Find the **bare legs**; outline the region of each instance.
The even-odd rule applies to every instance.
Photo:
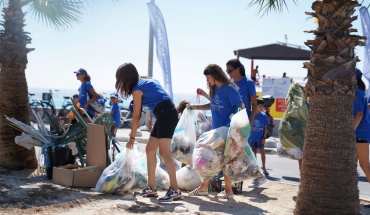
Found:
[[[265,165],[266,161],[266,157],[265,153],[264,148],[261,148],[259,149],[260,151],[262,163],[262,169],[264,173],[267,173],[266,167]],[[258,149],[254,148],[251,150],[253,151],[256,158],[257,160],[257,150]]]
[[[370,172],[369,155],[369,144],[367,143],[357,143],[356,146],[358,157],[359,163],[361,168],[364,172],[367,178],[368,182],[370,182]]]
[[[178,190],[178,187],[176,177],[176,169],[174,160],[170,152],[170,149],[171,139],[167,138],[160,138],[160,139],[150,136],[148,143],[146,147],[147,162],[148,174],[148,185],[153,188],[155,188],[156,183],[155,182],[155,171],[157,162],[156,155],[157,150],[159,147],[159,152],[165,163],[168,174],[169,174],[170,182],[171,187],[175,190]]]

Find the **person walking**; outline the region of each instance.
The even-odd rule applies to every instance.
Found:
[[[178,114],[171,98],[158,81],[144,76],[140,76],[135,66],[131,63],[124,63],[117,69],[116,76],[116,82],[115,86],[118,93],[120,93],[123,98],[127,98],[132,95],[134,103],[133,112],[131,133],[130,134],[130,138],[126,146],[127,148],[132,149],[135,142],[135,138],[138,126],[142,106],[146,106],[154,113],[156,120],[148,142],[146,148],[148,175],[148,184],[140,192],[136,192],[133,194],[145,197],[158,197],[155,180],[155,173],[157,161],[156,154],[158,147],[159,149],[159,153],[165,163],[170,180],[170,187],[164,197],[157,199],[162,202],[169,202],[182,199],[182,194],[177,184],[175,163],[170,150],[171,141],[178,121]]]
[[[78,88],[79,93],[79,97],[78,102],[79,102],[81,107],[85,110],[90,117],[92,119],[95,115],[95,110],[89,105],[96,100],[99,96],[94,89],[94,88],[91,83],[91,78],[85,69],[81,68],[73,73],[77,74],[76,75],[77,80],[81,81],[81,85],[79,89]],[[84,118],[86,118],[86,114],[83,114]]]
[[[364,172],[367,178],[368,182],[370,182],[370,169],[369,158],[370,128],[370,116],[369,112],[367,99],[365,95],[365,91],[366,87],[362,79],[362,72],[356,68],[356,76],[358,88],[356,90],[356,98],[353,104],[354,106],[354,126],[357,144],[356,145],[359,163],[361,168]]]
[[[212,130],[224,126],[228,126],[230,123],[230,116],[237,112],[238,108],[244,108],[243,103],[234,83],[230,80],[219,66],[215,64],[210,64],[205,68],[203,73],[206,77],[207,83],[209,90],[209,96],[207,95],[205,96],[209,98],[210,102],[211,103],[196,105],[189,104],[188,107],[195,110],[211,110],[212,118]],[[225,190],[217,194],[214,198],[228,199],[233,197],[232,184],[228,177],[224,173],[225,186]],[[208,195],[208,180],[202,182],[200,186],[189,193],[189,196],[195,196]],[[197,88],[197,93],[204,92],[203,90]]]
[[[261,155],[263,174],[268,175],[265,164],[266,162],[266,158],[264,148],[265,143],[267,134],[267,127],[270,123],[268,118],[266,114],[263,112],[264,106],[264,100],[258,97],[257,102],[257,114],[255,115],[254,122],[250,135],[249,140],[249,144],[253,151],[256,158],[257,158],[257,150],[258,148]],[[252,184],[252,187],[254,187],[254,184]]]

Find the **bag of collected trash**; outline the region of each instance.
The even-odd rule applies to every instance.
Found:
[[[155,182],[158,190],[162,189],[164,190],[168,190],[170,186],[170,182],[168,173],[164,170],[158,165],[157,166],[155,172]]]
[[[133,160],[133,150],[124,148],[118,156],[118,158],[105,169],[102,174],[96,185],[95,190],[96,192],[107,193],[122,193],[129,190],[132,186],[135,180],[135,176]]]
[[[243,153],[249,137],[250,133],[250,126],[249,119],[247,114],[246,109],[243,109],[238,112],[232,116],[228,133],[224,154],[225,158],[224,162],[225,164],[232,160],[236,157],[241,153]]]
[[[199,172],[200,176],[203,180],[207,180],[211,178],[219,172],[220,172],[223,166],[224,154],[223,156],[225,144],[229,128],[227,127],[220,127],[212,130],[202,134],[199,138],[195,145],[193,153],[193,168]]]
[[[289,98],[286,111],[281,119],[280,124],[278,131],[279,136],[281,144],[284,150],[288,150],[292,148],[297,148],[303,151],[304,139],[304,133],[306,129],[308,109],[306,100],[303,91],[298,83],[295,83],[290,86],[288,93]]]
[[[201,183],[202,182],[199,174],[196,170],[192,168],[188,165],[186,165],[176,172],[177,183],[179,188],[182,189],[190,191],[193,190],[198,187]]]
[[[135,180],[132,187],[135,188],[144,188],[147,184],[147,175],[148,177],[147,168],[147,159],[146,154],[141,151],[140,150],[138,146],[136,145],[134,148],[134,154],[135,160],[134,164]]]
[[[212,128],[211,124],[207,118],[203,111],[195,111],[196,119],[195,128],[196,126],[196,139],[197,141],[200,136],[200,135],[206,132],[211,130]]]
[[[253,152],[249,145],[250,144],[247,144],[244,149],[244,151],[231,161],[225,165],[224,169],[224,173],[228,176],[231,181],[236,182],[240,182],[246,180],[250,178],[261,177],[262,175],[261,171]]]
[[[291,148],[287,150],[286,151],[280,143],[277,143],[277,155],[280,157],[291,158],[289,159],[300,160],[302,157],[302,151],[298,148]]]
[[[192,156],[194,148],[196,141],[196,133],[194,119],[194,111],[186,107],[181,116],[174,133],[171,144],[171,150],[172,156],[181,162],[192,166]]]

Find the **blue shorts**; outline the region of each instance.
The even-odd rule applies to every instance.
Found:
[[[253,141],[252,140],[249,144],[252,149],[264,149],[264,143],[263,145],[261,141],[259,142]]]

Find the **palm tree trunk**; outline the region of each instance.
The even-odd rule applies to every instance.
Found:
[[[352,28],[352,22],[358,18],[352,16],[355,11],[355,7],[360,6],[356,1],[346,0],[325,0],[312,3],[313,13],[306,12],[306,14],[318,18],[318,29],[307,32],[315,34],[315,39],[305,42],[312,50],[310,62],[304,63],[304,67],[308,69],[308,81],[305,88],[310,102],[310,106],[304,144],[300,186],[294,214],[360,214],[359,199],[359,193],[357,185],[357,156],[354,130],[353,103],[356,88],[355,67],[358,60],[354,53],[354,47],[364,44],[360,36],[350,34],[358,30]]]
[[[21,133],[10,126],[4,115],[12,117],[29,124],[30,120],[29,114],[28,95],[28,88],[25,75],[25,71],[27,63],[27,52],[31,49],[27,49],[26,46],[30,41],[30,39],[23,30],[24,24],[24,15],[21,9],[20,0],[10,0],[8,7],[3,9],[3,16],[5,20],[3,24],[4,30],[0,31],[0,58],[2,66],[0,74],[0,161],[0,166],[10,169],[37,168],[37,162],[34,149],[28,150],[15,144],[14,138]]]
[[[359,214],[359,193],[357,185],[357,173],[356,169],[357,163],[356,145],[355,140],[353,124],[353,98],[348,96],[341,96],[315,95],[310,98],[310,108],[308,116],[308,123],[305,138],[305,143],[303,153],[303,160],[301,172],[301,178],[295,212],[295,214]]]

